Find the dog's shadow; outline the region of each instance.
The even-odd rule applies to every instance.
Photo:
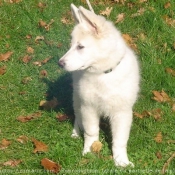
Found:
[[[56,112],[59,112],[64,114],[70,118],[71,118],[71,122],[72,121],[74,117],[72,116],[74,115],[72,101],[72,82],[71,75],[67,73],[63,73],[59,78],[53,81],[50,80],[45,78],[46,79],[42,79],[43,82],[47,84],[46,99],[48,101],[53,100],[51,99],[56,98],[58,102],[58,104],[56,108],[52,109],[53,110]]]
[[[75,120],[74,114],[72,96],[73,91],[72,82],[72,78],[70,74],[68,73],[63,73],[58,79],[54,81],[51,81],[47,79],[43,79],[43,81],[47,84],[48,88],[46,92],[46,96],[47,96],[46,100],[51,100],[55,97],[58,101],[58,105],[57,107],[53,109],[55,112],[60,112],[67,116],[68,118],[68,119],[73,126],[74,122],[74,118]],[[109,149],[111,149],[112,145],[111,146],[112,140],[112,139],[109,122],[107,119],[101,119],[100,124],[100,128],[103,133],[104,137],[104,139],[108,144]],[[83,138],[83,133],[82,136]]]

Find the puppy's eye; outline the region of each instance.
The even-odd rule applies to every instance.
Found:
[[[84,48],[84,46],[79,44],[77,47],[78,50],[80,50]]]

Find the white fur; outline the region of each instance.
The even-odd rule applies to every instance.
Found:
[[[72,33],[72,45],[69,51],[60,59],[59,64],[66,70],[72,72],[73,78],[73,103],[75,115],[76,116],[72,136],[74,137],[78,137],[80,133],[80,128],[84,133],[84,144],[83,155],[90,152],[90,148],[93,142],[99,140],[99,122],[101,116],[108,117],[111,124],[112,138],[112,148],[114,161],[117,166],[121,166],[134,165],[128,160],[127,151],[127,143],[132,122],[132,108],[136,100],[139,89],[139,72],[138,63],[135,55],[131,49],[126,45],[120,33],[111,22],[107,21],[102,17],[95,14],[81,7],[77,8],[72,4],[71,6],[73,14],[77,24]],[[105,72],[109,70],[113,70],[108,73]]]

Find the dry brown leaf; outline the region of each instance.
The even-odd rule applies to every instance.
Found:
[[[175,76],[175,70],[174,70],[171,68],[166,68],[165,70],[167,73],[173,75],[171,76]]]
[[[157,143],[162,143],[162,141],[163,137],[161,132],[159,132],[154,139]]]
[[[35,148],[33,151],[33,153],[42,152],[47,152],[48,150],[48,146],[44,143],[33,138],[32,140],[33,144],[34,142]]]
[[[173,103],[172,106],[172,111],[175,112],[175,103]]]
[[[40,77],[47,77],[48,75],[47,71],[45,70],[41,70],[40,73]]]
[[[109,17],[113,8],[114,7],[106,7],[106,9],[105,10],[100,12],[100,16],[101,15]]]
[[[133,49],[136,51],[137,51],[137,46],[134,42],[133,38],[128,34],[122,34],[122,36],[127,44]]]
[[[32,63],[36,66],[42,66],[42,62],[40,61],[36,61]]]
[[[31,61],[32,57],[33,56],[25,55],[22,59],[23,63],[27,63]]]
[[[39,2],[37,6],[39,6],[37,7],[43,10],[45,8],[46,8],[47,5],[45,4],[47,3]]]
[[[92,143],[94,144],[91,145],[91,151],[95,153],[99,153],[101,150],[103,145],[100,141],[96,141]]]
[[[66,114],[62,114],[58,113],[56,117],[60,123],[61,122],[62,122],[68,119],[69,118]]]
[[[44,40],[44,36],[38,36],[35,38],[35,42],[38,43],[40,41]]]
[[[6,149],[11,143],[11,141],[9,141],[6,139],[2,139],[1,143],[0,144],[0,150]]]
[[[169,144],[173,143],[171,144],[175,144],[175,140],[168,140],[167,143]]]
[[[16,140],[22,144],[28,143],[26,142],[30,139],[26,136],[22,135],[20,136],[16,139]]]
[[[2,66],[1,68],[0,66],[0,75],[4,75],[6,72],[6,66]]]
[[[61,168],[61,164],[60,166],[59,164],[52,161],[46,158],[43,158],[41,161],[41,165],[43,166],[45,170],[49,170],[49,172],[55,173],[55,174],[60,172]]]
[[[32,35],[28,34],[27,36],[26,34],[26,39],[31,39],[32,37]]]
[[[31,47],[27,47],[27,53],[32,54],[34,53],[34,49]]]
[[[4,0],[5,2],[13,4],[11,3],[18,3],[22,1],[23,0]]]
[[[159,108],[155,109],[154,109],[150,111],[146,111],[146,110],[141,113],[134,112],[134,114],[133,112],[134,116],[138,117],[138,118],[142,119],[146,117],[153,116],[155,120],[160,120],[162,117],[161,118],[162,114],[162,110]]]
[[[114,23],[118,23],[123,21],[125,17],[125,15],[126,14],[122,13],[118,15],[117,18],[116,22]]]
[[[2,164],[5,166],[8,166],[15,167],[23,161],[20,160],[10,160]]]
[[[44,100],[40,101],[40,102],[39,106],[43,108],[44,110],[48,110],[53,109],[57,107],[59,103],[57,99],[58,98],[53,97],[53,99],[49,101]]]
[[[71,24],[71,21],[67,18],[69,17],[65,17],[65,16],[61,18],[61,22],[64,24]]]
[[[3,54],[0,54],[0,61],[8,61],[11,56],[13,53],[14,52],[9,51]]]
[[[23,123],[27,122],[33,119],[39,118],[40,117],[42,113],[41,112],[37,112],[32,114],[31,114],[28,116],[20,116],[16,119],[19,121]]]
[[[26,77],[24,78],[23,78],[21,82],[24,84],[28,84],[32,79],[31,77]]]
[[[175,19],[170,18],[170,17],[166,15],[164,16],[163,17],[163,18],[168,25],[172,27],[175,27]]]
[[[51,55],[50,57],[46,58],[42,61],[41,62],[42,64],[46,64],[49,60],[53,58]]]
[[[155,96],[151,98],[158,102],[166,102],[171,103],[172,101],[168,95],[169,94],[165,93],[166,92],[162,90],[161,92],[157,91],[152,91],[153,95]]]
[[[161,152],[157,151],[159,152],[156,152],[156,156],[158,159],[162,159],[162,155]]]
[[[166,9],[171,7],[171,3],[169,2],[168,2],[164,4],[164,8]]]
[[[145,10],[144,8],[140,8],[137,12],[131,15],[132,19],[134,17],[140,16],[144,14]]]

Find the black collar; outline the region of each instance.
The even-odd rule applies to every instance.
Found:
[[[115,68],[117,66],[121,63],[119,61],[116,66],[113,68],[107,69],[109,70],[104,71],[105,74],[112,72]]]

